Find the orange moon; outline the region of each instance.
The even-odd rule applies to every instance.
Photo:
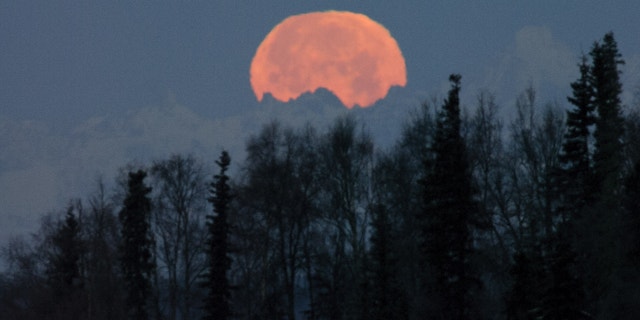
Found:
[[[391,86],[406,86],[406,70],[405,61],[397,43],[386,28],[362,14],[342,11],[329,11],[301,14],[288,17],[272,29],[259,46],[250,66],[250,82],[257,99],[261,101],[265,93],[270,93],[275,99],[285,102],[298,97],[305,92],[313,92],[319,88],[329,89],[348,108],[370,106],[387,95]]]

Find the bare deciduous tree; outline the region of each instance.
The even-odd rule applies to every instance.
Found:
[[[204,226],[206,191],[205,173],[201,164],[192,156],[173,155],[168,159],[155,162],[150,171],[153,178],[153,185],[156,192],[154,199],[155,207],[152,220],[152,227],[156,236],[156,254],[159,261],[159,270],[161,278],[166,277],[168,284],[167,288],[168,300],[168,315],[170,319],[176,319],[179,311],[181,318],[190,318],[196,301],[201,301],[195,295],[196,284],[205,267],[204,250],[205,239]]]

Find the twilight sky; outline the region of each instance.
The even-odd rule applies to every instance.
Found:
[[[33,231],[42,213],[62,209],[70,198],[87,196],[95,187],[95,181],[101,174],[110,185],[118,168],[135,161],[145,163],[177,153],[192,153],[209,164],[223,148],[230,150],[233,160],[242,162],[244,139],[272,119],[295,125],[309,121],[322,129],[339,114],[354,112],[376,137],[387,137],[386,146],[395,138],[409,111],[431,95],[441,95],[447,90],[449,73],[462,73],[462,103],[472,110],[479,89],[496,93],[502,112],[508,116],[518,93],[531,83],[538,91],[540,103],[555,102],[565,107],[570,83],[578,76],[577,59],[608,31],[613,31],[626,64],[623,69],[624,103],[634,105],[633,93],[640,85],[640,2],[636,1],[378,1],[342,1],[189,1],[5,1],[0,4],[0,246],[9,236]],[[249,66],[259,43],[275,25],[290,15],[332,9],[362,13],[385,26],[401,47],[407,66],[407,87],[393,89],[387,98],[365,110],[345,110],[336,98],[325,92],[306,96],[286,105],[268,99],[258,104],[249,84]]]

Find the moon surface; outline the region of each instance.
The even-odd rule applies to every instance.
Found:
[[[305,92],[313,92],[319,88],[324,88],[334,93],[348,109],[355,106],[366,107],[385,97],[392,86],[406,86],[406,65],[398,44],[386,28],[362,14],[343,11],[329,11],[302,14],[288,17],[272,29],[259,46],[250,66],[250,83],[259,102],[269,92],[275,99],[285,102],[298,97]]]

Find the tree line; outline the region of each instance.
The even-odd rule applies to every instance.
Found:
[[[323,132],[309,124],[295,128],[271,121],[246,141],[246,156],[237,173],[230,177],[231,156],[224,151],[215,162],[215,174],[209,176],[206,164],[190,155],[176,155],[149,164],[126,166],[118,177],[116,190],[107,191],[102,181],[86,200],[72,200],[63,212],[44,215],[39,232],[28,238],[14,238],[1,251],[7,268],[0,276],[0,317],[10,319],[500,319],[640,319],[640,112],[622,109],[619,65],[624,63],[612,33],[605,34],[578,63],[579,77],[572,83],[567,108],[558,103],[538,104],[535,89],[528,87],[516,98],[514,119],[505,126],[492,93],[478,92],[473,114],[463,114],[459,94],[462,87],[461,75],[451,74],[449,91],[443,102],[427,101],[412,113],[394,147],[378,151],[365,126],[350,116],[339,117]]]

